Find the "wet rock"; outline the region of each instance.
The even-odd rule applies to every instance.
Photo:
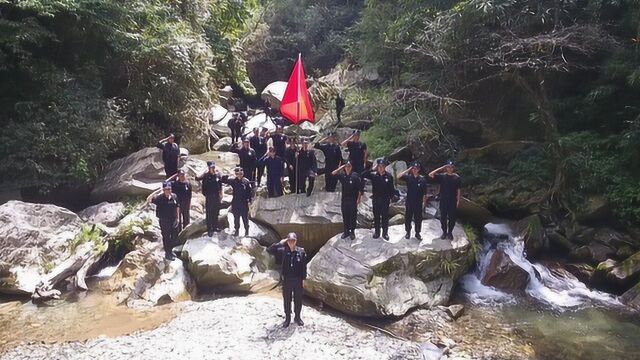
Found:
[[[552,231],[547,232],[547,237],[549,241],[549,244],[552,249],[557,250],[561,253],[567,254],[574,248],[574,244],[569,241],[566,237],[557,231],[550,230]]]
[[[191,277],[184,268],[182,261],[178,259],[171,261],[164,259],[164,251],[161,244],[156,242],[145,242],[145,244],[128,253],[124,258],[112,276],[99,282],[99,288],[104,292],[113,296],[121,303],[125,303],[130,306],[137,306],[144,305],[148,306],[159,305],[172,301],[174,302],[190,300],[195,296],[195,285]]]
[[[476,227],[482,227],[493,219],[493,214],[488,210],[475,202],[463,197],[460,202],[460,205],[458,209],[458,214],[461,219],[470,224]]]
[[[620,301],[629,306],[634,308],[638,310],[640,310],[640,283],[639,283],[635,285],[635,286],[628,290],[620,297]]]
[[[341,193],[314,192],[309,198],[303,194],[297,194],[274,198],[256,198],[251,205],[249,212],[253,221],[269,226],[277,232],[280,238],[284,238],[290,231],[298,234],[300,246],[304,247],[309,253],[315,253],[333,236],[343,231],[341,206]]]
[[[503,290],[512,291],[522,291],[527,287],[530,277],[529,273],[513,262],[509,256],[503,251],[498,248],[492,255],[489,263],[482,278],[482,284],[495,287]]]
[[[640,251],[632,256],[626,259],[622,262],[612,267],[608,274],[608,278],[612,279],[613,281],[622,286],[628,286],[634,283],[640,279]]]
[[[305,282],[305,290],[308,295],[320,300],[334,308],[348,314],[376,317],[393,316],[401,316],[414,307],[440,305],[447,302],[456,281],[468,268],[469,242],[462,228],[458,225],[454,230],[455,241],[440,240],[440,223],[435,220],[425,220],[423,225],[421,242],[415,239],[404,239],[404,226],[391,226],[389,230],[390,240],[373,239],[371,231],[357,229],[355,240],[345,239],[335,236],[324,245],[308,265],[308,278]]]
[[[610,205],[608,200],[605,196],[599,195],[591,196],[578,208],[576,216],[576,220],[583,222],[596,222],[603,221],[609,219],[611,215]]]
[[[446,308],[448,313],[453,319],[457,319],[464,314],[464,305],[458,304],[453,304],[455,305],[451,305]]]
[[[577,247],[572,250],[569,254],[569,259],[579,262],[584,262],[595,266],[599,263],[604,261],[616,255],[616,250],[613,248],[604,244],[593,242],[592,244]]]
[[[111,203],[107,202],[103,202],[96,205],[91,206],[79,212],[78,216],[85,221],[96,224],[103,224],[107,226],[114,226],[125,216],[125,204],[121,202],[117,202]]]
[[[595,271],[595,268],[587,264],[583,263],[569,263],[564,265],[565,269],[572,274],[582,282],[586,284],[590,284],[592,278]]]
[[[515,235],[521,237],[523,240],[525,245],[524,249],[528,259],[537,259],[542,254],[545,249],[548,249],[548,241],[544,227],[540,216],[536,215],[532,215],[517,222],[513,225]]]
[[[229,151],[232,145],[232,138],[230,137],[224,137],[220,139],[211,147],[215,151]]]
[[[199,289],[207,291],[212,290],[230,292],[257,292],[271,290],[278,284],[279,274],[274,268],[274,260],[254,238],[246,237],[236,237],[226,231],[217,233],[211,237],[205,236],[187,240],[181,249],[180,258],[184,260],[187,269],[194,279]]]
[[[19,294],[32,294],[38,284],[53,285],[47,281],[52,273],[66,273],[66,266],[77,266],[76,261],[64,262],[73,255],[69,245],[81,228],[82,222],[78,216],[69,210],[53,205],[27,203],[19,201],[10,201],[0,206],[0,258],[2,262],[1,270],[0,293]],[[86,251],[91,252],[90,247]]]

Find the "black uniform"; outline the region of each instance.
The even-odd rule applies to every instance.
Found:
[[[209,233],[220,230],[218,222],[221,199],[220,195],[222,188],[222,176],[218,173],[212,174],[209,172],[202,176],[202,192],[205,197],[205,204],[206,216],[207,230]]]
[[[177,196],[171,193],[171,197],[167,198],[163,193],[154,198],[152,202],[156,205],[156,214],[159,220],[164,250],[166,256],[171,256],[171,251],[173,247],[177,245],[178,221],[176,211],[179,207]]]
[[[336,190],[337,182],[337,177],[331,173],[340,166],[342,162],[342,152],[338,144],[328,144],[330,143],[322,144],[316,143],[314,147],[322,151],[325,157],[325,166],[324,170],[325,176],[325,187],[326,191],[330,192],[334,192]]]
[[[253,184],[255,181],[255,171],[257,166],[257,162],[258,158],[255,150],[251,148],[247,149],[243,147],[239,148],[233,147],[230,152],[238,153],[240,161],[240,166],[243,170],[245,177]]]
[[[229,120],[227,124],[231,131],[231,133],[232,143],[236,143],[242,136],[242,130],[244,126],[244,122],[241,117],[237,116],[239,117],[233,117]]]
[[[354,233],[356,227],[357,217],[357,202],[358,196],[364,191],[363,182],[359,174],[352,172],[351,174],[341,173],[336,175],[342,186],[342,196],[341,207],[343,219],[344,233],[342,234],[346,235]]]
[[[366,143],[360,142],[351,141],[347,143],[347,147],[349,154],[349,160],[353,167],[353,171],[361,174],[364,170],[364,154],[367,149]]]
[[[440,184],[440,216],[441,226],[443,233],[451,234],[455,225],[457,217],[457,195],[461,185],[461,177],[457,174],[447,175],[449,174],[437,174],[435,177],[435,181]]]
[[[345,102],[343,98],[339,95],[335,97],[336,115],[338,120],[338,124],[342,123],[341,122],[341,114],[345,106]]]
[[[177,173],[178,169],[178,163],[180,154],[180,150],[179,146],[174,141],[173,145],[168,142],[163,143],[159,142],[156,147],[162,150],[162,159],[164,164],[166,179]]]
[[[189,181],[181,182],[176,180],[171,182],[172,188],[172,192],[176,194],[180,209],[180,217],[179,221],[180,225],[180,229],[184,229],[190,222],[190,207],[192,196],[192,187]]]
[[[298,193],[306,193],[308,197],[312,193],[315,181],[315,174],[317,171],[317,163],[314,150],[309,149],[307,150],[301,149],[298,153]],[[307,184],[307,178],[308,180],[308,187]]]
[[[289,180],[290,188],[292,193],[295,193],[297,189],[297,166],[296,155],[299,149],[295,148],[287,147],[284,153],[284,159],[287,166],[287,172]]]
[[[252,199],[252,187],[250,181],[245,178],[241,180],[235,177],[231,178],[227,176],[223,176],[223,182],[231,186],[233,190],[232,207],[231,211],[234,216],[234,228],[236,232],[239,231],[241,217],[245,228],[248,233],[249,225],[248,218],[249,204]]]
[[[372,197],[375,233],[379,235],[381,227],[384,235],[388,234],[389,211],[389,207],[391,199],[396,193],[393,178],[390,174],[386,172],[382,175],[375,171],[367,171],[363,173],[363,178],[370,179],[372,182]]]
[[[405,229],[408,234],[411,230],[411,222],[414,222],[416,234],[421,233],[422,215],[424,210],[423,206],[423,202],[427,189],[427,181],[425,177],[420,175],[416,177],[412,175],[404,175],[401,179],[405,181],[407,186],[407,192],[405,210]]]
[[[250,138],[250,147],[255,150],[256,155],[257,159],[261,159],[265,155],[267,151],[267,147],[266,138],[259,135],[255,135]],[[257,176],[256,181],[258,186],[260,185],[262,177],[264,173],[265,166],[258,163],[257,166]]]
[[[267,252],[277,257],[275,260],[281,264],[281,278],[283,282],[283,290],[284,310],[287,322],[290,321],[291,313],[291,301],[293,297],[295,319],[300,319],[302,306],[303,286],[303,281],[307,276],[307,268],[306,270],[307,259],[306,254],[304,249],[296,246],[293,252],[288,245],[276,243],[267,248]]]
[[[270,136],[272,140],[274,149],[275,149],[277,155],[284,158],[285,157],[285,153],[287,140],[288,139],[286,135],[282,134],[276,134],[278,133],[274,134],[271,134]]]
[[[259,162],[264,166],[266,166],[267,174],[267,188],[269,197],[278,197],[283,195],[281,178],[282,178],[284,174],[284,168],[285,164],[284,159],[276,155],[272,158],[267,156],[262,158]]]

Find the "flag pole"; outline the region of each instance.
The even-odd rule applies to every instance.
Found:
[[[300,79],[301,71],[300,72],[301,64],[301,53],[299,53],[298,60],[298,66],[297,73],[298,71],[297,92],[297,99],[296,103],[297,107],[297,116],[296,120],[297,120],[299,125],[300,119],[300,81],[303,81]],[[299,163],[299,150],[296,157],[296,186],[295,193],[298,194],[298,189],[300,188]],[[297,145],[296,148],[297,151]]]

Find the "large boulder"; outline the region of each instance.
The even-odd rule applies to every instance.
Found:
[[[423,222],[422,241],[404,238],[404,226],[390,226],[389,231],[390,240],[373,239],[371,231],[357,229],[355,240],[346,239],[336,236],[327,242],[313,258],[308,265],[308,277],[304,284],[306,293],[336,309],[348,314],[371,317],[401,316],[414,307],[441,305],[447,303],[455,282],[468,269],[470,244],[462,227],[458,226],[454,229],[454,242],[440,239],[440,223],[436,220],[427,220]]]
[[[32,294],[38,285],[49,286],[74,275],[77,270],[81,268],[91,255],[95,244],[102,241],[96,238],[96,243],[83,244],[83,239],[75,237],[80,233],[82,226],[82,221],[76,214],[66,209],[54,205],[26,203],[18,201],[10,201],[0,206],[0,293],[19,294]]]
[[[261,98],[266,101],[268,101],[271,107],[275,109],[279,109],[285,91],[287,86],[287,81],[275,81],[266,86],[261,93]]]
[[[206,153],[193,156],[192,155],[192,159],[202,161],[204,165],[203,171],[199,175],[207,171],[206,166],[206,161],[215,161],[216,165],[216,170],[221,172],[224,174],[233,174],[233,169],[239,165],[239,158],[236,153],[215,151],[211,151]]]
[[[532,215],[515,223],[513,227],[514,229],[514,233],[517,236],[522,238],[524,242],[524,248],[527,258],[532,259],[538,258],[548,246],[549,242],[541,219],[539,215]]]
[[[91,199],[96,202],[103,201],[117,201],[129,197],[146,196],[155,190],[159,189],[165,177],[164,166],[161,156],[161,150],[151,147],[140,150],[125,157],[114,161],[108,165],[101,176],[97,181],[91,193]],[[194,159],[187,160],[187,156],[181,156],[181,158],[179,166],[187,170],[189,177],[193,178],[194,176],[202,174],[206,169],[206,163]]]
[[[178,259],[171,261],[164,259],[164,252],[161,244],[157,242],[145,242],[144,244],[126,255],[112,276],[99,282],[99,288],[104,292],[113,295],[119,303],[125,303],[130,306],[143,305],[161,305],[166,303],[190,300],[195,296],[195,284],[191,277],[184,267],[182,261]]]
[[[260,244],[264,246],[268,246],[281,240],[278,234],[268,227],[250,220],[249,221],[249,238],[255,239]],[[192,222],[184,229],[180,232],[179,237],[182,242],[186,241],[186,240],[203,236],[207,233],[206,218],[199,218]],[[234,216],[231,212],[224,210],[220,212],[219,221],[219,227],[224,228],[229,227],[230,224],[234,224]]]
[[[510,258],[508,254],[498,248],[491,256],[490,261],[485,270],[481,280],[482,284],[509,291],[522,291],[527,287],[530,277],[529,273],[518,265]]]
[[[611,268],[608,274],[608,278],[612,279],[618,284],[623,286],[627,286],[632,284],[636,282],[640,279],[640,252],[639,252],[626,259],[622,262]]]
[[[224,137],[220,139],[211,147],[215,151],[228,151],[231,149],[232,143],[232,138],[230,137]]]
[[[124,203],[120,202],[108,203],[110,202],[103,202],[98,204],[88,207],[78,213],[78,216],[85,221],[96,224],[102,224],[108,226],[115,226],[124,216],[126,207]]]
[[[276,126],[272,120],[264,113],[259,113],[251,117],[250,116],[245,124],[245,128],[244,135],[250,135],[254,128],[263,128],[263,127],[267,129],[271,132],[275,132]]]
[[[192,239],[188,239],[182,247],[180,256],[184,261],[187,269],[194,279],[199,289],[207,291],[215,290],[236,293],[257,292],[270,290],[277,286],[279,277],[278,272],[274,269],[274,260],[256,240],[250,237],[235,237],[227,231],[216,233],[213,237],[203,236]]]
[[[460,205],[458,209],[458,216],[466,222],[476,227],[482,228],[486,224],[490,222],[494,217],[492,213],[484,207],[468,199],[463,197],[460,202]]]
[[[269,226],[277,232],[280,238],[284,238],[290,232],[296,232],[299,237],[300,246],[304,247],[309,253],[316,253],[329,239],[343,230],[341,208],[341,194],[337,192],[333,193],[323,192],[314,192],[310,197],[300,193],[276,198],[265,198],[259,197],[255,199],[251,206],[250,211],[251,218],[257,222]]]
[[[638,310],[640,310],[640,282],[633,287],[627,291],[620,297],[620,301],[629,306],[634,308]]]

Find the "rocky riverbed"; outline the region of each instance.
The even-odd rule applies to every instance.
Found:
[[[24,344],[9,350],[0,356],[1,360],[18,359],[155,359],[289,359],[293,358],[308,359],[423,359],[423,353],[419,343],[397,339],[374,330],[359,328],[338,317],[306,307],[303,314],[306,323],[304,327],[293,325],[286,329],[281,328],[283,316],[281,299],[264,296],[224,298],[202,302],[186,302],[179,304],[181,312],[175,319],[154,330],[111,338],[99,338],[86,341],[49,344]]]

